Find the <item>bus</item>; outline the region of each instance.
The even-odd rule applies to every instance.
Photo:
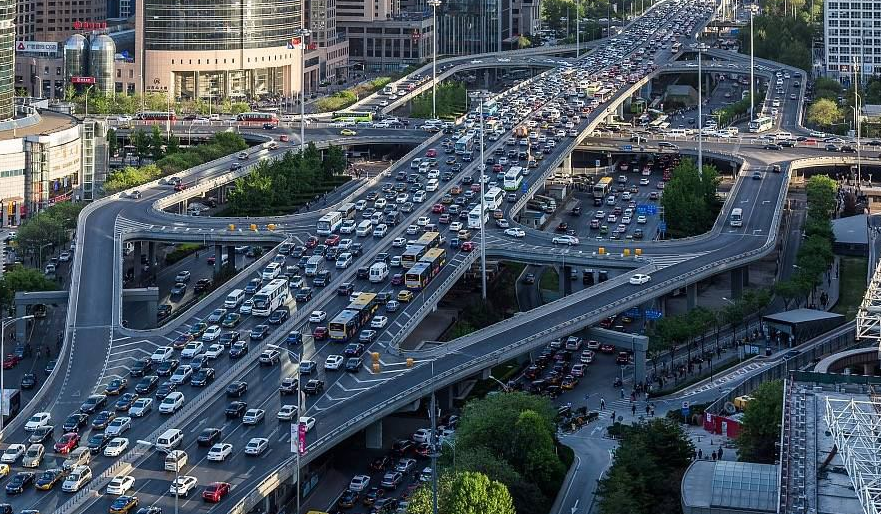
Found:
[[[742,208],[733,208],[731,212],[730,219],[730,227],[741,227],[743,220],[743,213]]]
[[[157,111],[144,111],[136,114],[135,119],[139,121],[145,121],[149,122],[156,121],[167,121],[176,122],[177,120],[176,115],[174,111],[167,111],[163,112]]]
[[[495,100],[489,100],[483,103],[483,111],[482,109],[484,119],[490,116],[495,116],[499,111],[499,106]]]
[[[504,176],[503,185],[503,189],[507,191],[517,191],[521,186],[523,179],[522,167],[518,166],[512,166]]]
[[[496,187],[492,187],[485,193],[484,197],[484,201],[487,210],[495,210],[500,208],[504,199],[504,193],[501,188]]]
[[[411,268],[405,273],[405,288],[412,290],[420,290],[426,288],[435,275],[431,273],[432,266],[430,263],[424,262],[419,262]]]
[[[461,155],[472,151],[474,144],[474,134],[469,134],[462,137],[456,141],[454,149],[456,154]]]
[[[429,250],[439,247],[441,238],[439,232],[426,232],[417,240],[416,244],[423,246],[427,249],[425,250]]]
[[[612,89],[607,87],[600,90],[592,94],[593,98],[600,102],[604,102],[613,93]]]
[[[446,262],[446,250],[442,248],[433,248],[435,249],[428,250],[424,256],[420,259],[420,263],[427,263],[430,265],[431,271],[434,275],[437,275]]]
[[[332,114],[332,121],[347,121],[358,122],[362,121],[371,122],[373,121],[374,113],[370,111],[337,111]]]
[[[425,254],[428,250],[424,245],[417,244],[407,246],[401,258],[402,266],[406,269],[413,267]]]
[[[358,312],[359,314],[362,325],[368,323],[380,306],[377,293],[362,292],[359,296],[346,307],[347,310]]]
[[[289,291],[288,279],[278,278],[272,280],[257,293],[253,298],[252,314],[256,316],[268,316],[276,309],[285,303],[288,297]]]
[[[340,228],[344,215],[338,211],[331,212],[321,217],[317,223],[316,234],[327,236],[333,233]]]
[[[247,112],[236,115],[236,121],[246,125],[255,124],[261,124],[269,123],[277,125],[279,121],[277,114],[268,112]]]
[[[673,43],[671,47],[671,53],[676,53],[680,50],[682,45],[680,41],[679,43],[678,41],[674,43]]]
[[[761,116],[749,122],[748,127],[749,132],[754,133],[762,132],[771,129],[773,125],[773,119],[768,116]]]
[[[355,335],[360,328],[368,324],[379,306],[376,293],[362,293],[342,311],[332,319],[328,326],[330,340],[343,342],[348,340]]]
[[[611,189],[613,179],[610,177],[602,177],[598,182],[594,184],[593,189],[593,198],[605,198],[609,193]]]
[[[476,205],[469,213],[468,218],[468,228],[473,229],[478,229],[482,228],[484,224],[488,221],[489,214],[489,210],[482,210],[480,205]]]

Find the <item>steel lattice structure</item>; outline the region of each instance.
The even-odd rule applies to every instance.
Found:
[[[831,432],[861,504],[866,514],[881,514],[881,412],[881,404],[874,402],[826,398],[825,420]]]
[[[881,266],[877,266],[869,282],[866,293],[858,311],[856,319],[857,323],[856,333],[857,339],[871,341],[878,347],[879,353],[879,358],[881,358]]]

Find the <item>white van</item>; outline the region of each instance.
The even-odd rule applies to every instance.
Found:
[[[410,164],[410,168],[413,169],[417,169],[419,168],[422,161],[422,158],[417,157],[412,160]]]
[[[224,307],[228,309],[236,309],[244,302],[245,298],[245,292],[241,289],[235,289],[230,292],[226,298],[224,303]]]
[[[422,174],[424,174],[428,172],[430,168],[430,163],[427,161],[423,162],[421,162],[418,168],[418,172]]]
[[[775,135],[775,139],[778,141],[789,140],[793,139],[793,137],[791,133],[787,132],[780,132],[776,134]]]
[[[389,269],[388,265],[384,262],[378,262],[370,266],[369,272],[369,278],[370,282],[375,283],[379,283],[385,281],[389,273]]]
[[[356,235],[360,237],[365,237],[371,235],[373,232],[373,223],[369,220],[363,220],[358,226],[356,230]]]
[[[433,178],[429,179],[426,185],[426,191],[430,192],[437,191],[437,190],[439,186],[439,180],[436,178]]]
[[[92,470],[87,466],[83,465],[74,467],[71,472],[64,481],[62,485],[62,490],[66,492],[77,492],[87,483],[92,480]]]
[[[170,450],[176,448],[181,444],[183,437],[183,432],[178,429],[168,429],[157,438],[156,446],[165,450]]]
[[[276,262],[271,262],[266,266],[262,272],[262,276],[263,280],[268,281],[272,280],[276,278],[280,275],[282,268],[280,263]]]
[[[319,255],[311,256],[307,261],[304,272],[307,277],[313,277],[317,275],[317,273],[323,269],[324,263],[324,258]]]
[[[421,190],[414,192],[412,199],[414,203],[422,203],[425,201],[426,197],[427,196],[425,191]]]
[[[689,131],[686,129],[668,129],[665,133],[667,136],[672,137],[683,137],[688,135]]]
[[[188,459],[188,454],[182,450],[172,450],[166,456],[164,462],[164,469],[167,471],[180,472],[187,463]]]

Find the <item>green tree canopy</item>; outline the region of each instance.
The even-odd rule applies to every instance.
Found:
[[[23,222],[16,234],[16,244],[21,254],[29,254],[38,259],[42,252],[43,257],[49,254],[54,246],[59,246],[70,240],[71,234],[76,227],[79,213],[83,207],[82,203],[60,202],[32,216]]]
[[[505,486],[499,482],[492,480],[485,475],[477,472],[464,471],[444,474],[440,477],[438,485],[438,511],[447,514],[516,514],[511,496]],[[416,490],[410,500],[407,510],[408,514],[431,514],[433,510],[432,492],[430,486],[426,484]]]
[[[783,405],[783,383],[779,380],[762,383],[751,395],[753,399],[746,406],[743,418],[741,435],[736,439],[739,459],[747,462],[774,463],[777,457],[777,451],[776,444],[779,440]]]
[[[806,118],[809,124],[820,127],[827,127],[841,122],[843,116],[836,102],[826,98],[819,98],[810,105],[807,111]]]
[[[4,312],[8,311],[14,307],[14,297],[17,292],[50,291],[59,289],[58,284],[54,281],[47,278],[38,270],[21,266],[14,266],[9,271],[5,272],[0,280],[0,303]]]
[[[669,232],[673,235],[680,236],[688,236],[700,234],[710,229],[715,221],[721,205],[717,195],[717,190],[720,180],[717,169],[713,165],[704,164],[702,177],[693,159],[685,159],[673,170],[671,179],[665,186],[664,194],[661,199]]]

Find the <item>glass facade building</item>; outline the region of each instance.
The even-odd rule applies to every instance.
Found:
[[[10,119],[14,116],[14,81],[15,77],[14,62],[15,32],[14,22],[16,13],[16,0],[0,0],[0,121]]]
[[[438,53],[444,55],[462,55],[501,51],[503,40],[511,36],[510,24],[511,0],[444,0],[437,11],[438,36]]]

